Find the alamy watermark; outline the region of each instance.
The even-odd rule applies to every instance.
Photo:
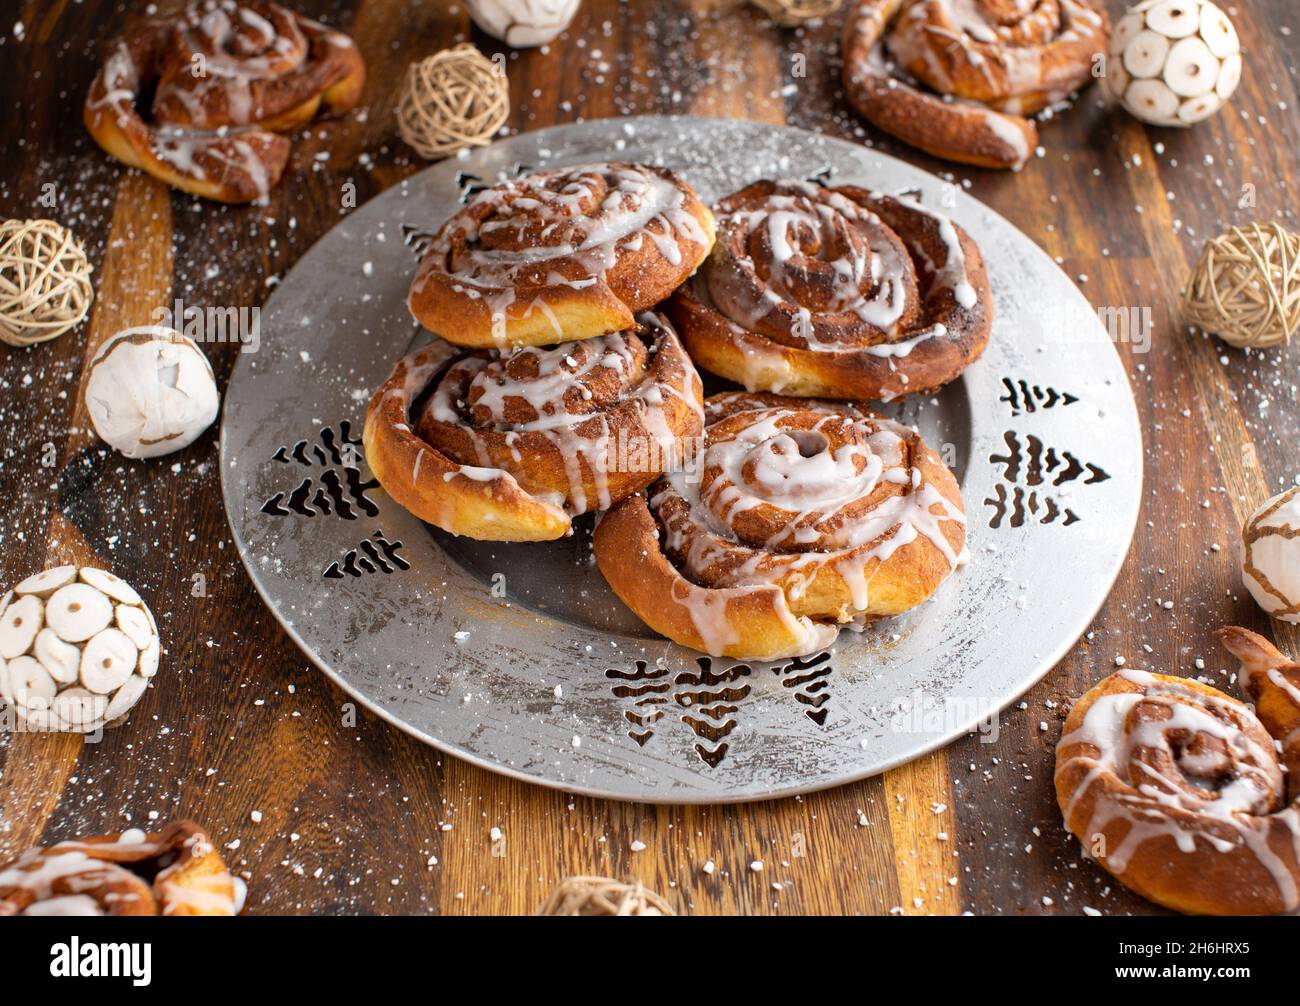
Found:
[[[1154,331],[1153,308],[1148,305],[1100,305],[1095,307],[1078,298],[1057,298],[1034,304],[1032,313],[1037,322],[1035,333],[1044,345],[1070,346],[1095,329],[1096,324],[1100,323],[1110,340],[1117,345],[1129,347],[1131,353],[1142,355],[1149,353],[1153,345]]]
[[[1150,351],[1152,343],[1152,308],[1148,306],[1112,306],[1098,306],[1096,314],[1112,342],[1118,345],[1127,345],[1132,347],[1132,351],[1139,354],[1145,354]]]
[[[102,695],[81,695],[74,700],[67,698],[57,704],[38,695],[27,695],[21,713],[13,703],[0,703],[0,733],[19,734],[54,733],[77,733],[84,737],[85,743],[94,744],[101,742],[104,735],[104,720],[109,698]]]
[[[161,306],[153,311],[152,317],[155,324],[169,327],[187,336],[197,343],[227,344],[239,343],[241,353],[255,353],[260,347],[260,307],[235,306],[202,308],[185,305],[182,299],[178,298],[169,306]]]
[[[996,702],[971,696],[930,696],[917,689],[909,695],[897,698],[891,706],[889,724],[894,733],[909,734],[948,734],[959,731],[977,732],[982,744],[992,744],[998,741],[1000,734],[1000,719]]]
[[[700,481],[706,442],[702,436],[665,441],[620,429],[608,439],[604,446],[604,463],[601,470],[611,473],[684,473],[688,482]]]

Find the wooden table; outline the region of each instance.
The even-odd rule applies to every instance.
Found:
[[[1228,225],[1258,218],[1295,225],[1299,12],[1289,0],[1260,0],[1230,8],[1247,52],[1247,73],[1230,109],[1190,131],[1152,130],[1105,106],[1096,88],[1042,132],[1046,153],[1018,174],[955,169],[880,137],[847,111],[838,90],[838,17],[810,31],[778,31],[742,5],[694,0],[587,0],[566,38],[542,51],[510,52],[471,28],[463,5],[415,0],[295,0],[298,9],[350,31],[370,64],[363,114],[315,128],[296,143],[292,169],[265,207],[228,208],[192,199],[107,159],[81,128],[80,109],[106,35],[139,16],[128,2],[6,2],[0,36],[0,212],[9,217],[53,216],[84,238],[95,267],[97,298],[89,323],[57,342],[25,351],[0,350],[4,442],[0,458],[0,584],[70,559],[95,560],[134,582],[154,607],[165,641],[164,669],[127,724],[91,746],[72,736],[17,734],[0,739],[0,858],[36,843],[186,816],[205,822],[250,882],[250,913],[522,913],[532,911],[559,878],[578,873],[637,876],[691,913],[1073,913],[1153,911],[1086,861],[1063,829],[1052,791],[1053,751],[1068,702],[1113,668],[1116,658],[1157,671],[1224,678],[1229,662],[1209,636],[1222,623],[1268,626],[1239,584],[1230,549],[1243,517],[1261,500],[1300,476],[1296,351],[1242,353],[1184,327],[1177,317],[1177,293],[1204,240]],[[155,463],[126,462],[94,439],[77,398],[91,347],[179,296],[193,304],[258,305],[274,280],[345,214],[339,194],[352,181],[362,201],[422,167],[396,136],[392,112],[406,63],[465,39],[508,57],[513,131],[632,113],[689,113],[791,124],[869,143],[954,179],[1038,240],[1097,306],[1151,310],[1151,340],[1121,343],[1144,426],[1147,489],[1135,543],[1111,598],[1071,655],[1003,717],[996,744],[973,737],[879,778],[800,799],[731,808],[651,807],[577,798],[498,777],[434,752],[366,714],[346,726],[345,696],[314,671],[256,597],[232,546],[220,500],[215,429],[186,451]],[[234,346],[206,347],[222,383],[234,362]],[[1279,643],[1300,652],[1300,636],[1288,632]]]

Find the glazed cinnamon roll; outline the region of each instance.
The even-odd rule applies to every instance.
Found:
[[[751,390],[856,400],[890,399],[933,390],[957,377],[984,350],[994,315],[987,274],[976,244],[957,224],[910,198],[885,196],[855,187],[828,188],[800,181],[759,181],[722,200],[718,206],[718,240],[708,260],[666,307],[696,363]]]
[[[666,168],[611,162],[548,170],[480,191],[438,231],[411,284],[409,300],[410,311],[422,325],[451,343],[477,348],[556,344],[632,328],[636,314],[661,302],[692,273],[708,253],[714,238],[713,217],[684,180]]]
[[[1300,907],[1300,668],[1254,632],[1229,626],[1216,634],[1241,662],[1240,680],[1255,709],[1199,681],[1125,669],[1106,678],[1074,704],[1057,750],[1056,790],[1067,828],[1078,837],[1084,850],[1125,885],[1154,902],[1185,913],[1230,915],[1292,912]]]
[[[233,916],[243,908],[244,883],[230,874],[206,832],[192,821],[177,821],[156,834],[134,829],[119,834],[67,841],[45,848],[33,848],[0,866],[0,916],[34,915],[84,916],[107,915]]]
[[[1106,12],[1090,0],[867,0],[856,0],[846,20],[843,39],[844,83],[849,102],[877,128],[940,158],[989,168],[1019,168],[1037,147],[1037,129],[1028,118],[1091,82],[1095,60],[1106,53],[1109,27]]]
[[[556,539],[569,533],[572,516],[606,508],[649,484],[670,467],[678,467],[703,427],[701,381],[670,325],[648,313],[634,329],[556,347],[466,352],[438,340],[402,360],[370,402],[363,438],[368,464],[388,494],[417,516],[447,531],[482,540],[527,541]]]
[[[358,102],[365,79],[363,58],[349,37],[265,0],[203,0],[175,15],[153,18],[112,47],[85,100],[82,118],[95,141],[112,156],[177,188],[226,203],[242,203],[265,197],[282,175],[291,151],[288,133],[306,124],[320,111],[338,115]],[[147,119],[138,106],[147,98],[151,104]]]
[[[902,613],[925,601],[964,559],[966,529],[960,490],[952,474],[915,431],[852,404],[727,392],[707,399],[704,447],[695,469],[666,474],[643,495],[632,496],[604,515],[595,532],[594,549],[600,569],[615,592],[649,626],[677,643],[718,656],[770,660],[811,653],[832,644],[841,626],[860,627],[866,620]]]

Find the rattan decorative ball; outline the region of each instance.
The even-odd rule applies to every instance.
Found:
[[[397,108],[397,120],[400,135],[421,157],[431,160],[447,156],[465,147],[486,145],[505,122],[509,113],[508,79],[503,69],[486,58],[472,44],[464,43],[410,65]]]
[[[778,25],[784,27],[796,27],[810,21],[828,16],[838,10],[844,0],[751,0],[754,6],[760,9]]]
[[[557,886],[537,912],[537,916],[674,916],[675,912],[666,900],[637,881],[623,882],[609,878],[593,876],[569,877]]]
[[[1236,227],[1206,244],[1184,293],[1183,308],[1186,319],[1237,347],[1264,348],[1286,343],[1300,323],[1300,237],[1276,223]]]
[[[22,347],[53,339],[73,328],[86,317],[93,301],[93,289],[90,279],[92,269],[82,245],[68,230],[49,219],[28,220],[10,219],[0,223],[0,341],[15,347]]]

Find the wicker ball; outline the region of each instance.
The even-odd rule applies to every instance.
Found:
[[[397,121],[401,137],[424,159],[441,158],[466,147],[486,145],[505,122],[509,113],[508,79],[504,73],[468,42],[450,49],[441,51],[409,67],[397,110]]]
[[[760,9],[778,25],[784,27],[796,27],[812,20],[826,17],[839,9],[844,0],[751,0],[754,6]]]
[[[57,338],[86,318],[93,300],[93,289],[90,279],[92,267],[80,242],[68,231],[50,219],[26,220],[11,219],[0,222],[0,340],[18,348]]]
[[[675,912],[666,900],[637,881],[623,882],[604,877],[588,876],[569,877],[556,887],[536,914],[540,916],[674,916]]]
[[[1184,293],[1183,308],[1186,319],[1234,346],[1261,348],[1287,343],[1300,321],[1300,237],[1275,223],[1240,228],[1236,227],[1206,244]]]

